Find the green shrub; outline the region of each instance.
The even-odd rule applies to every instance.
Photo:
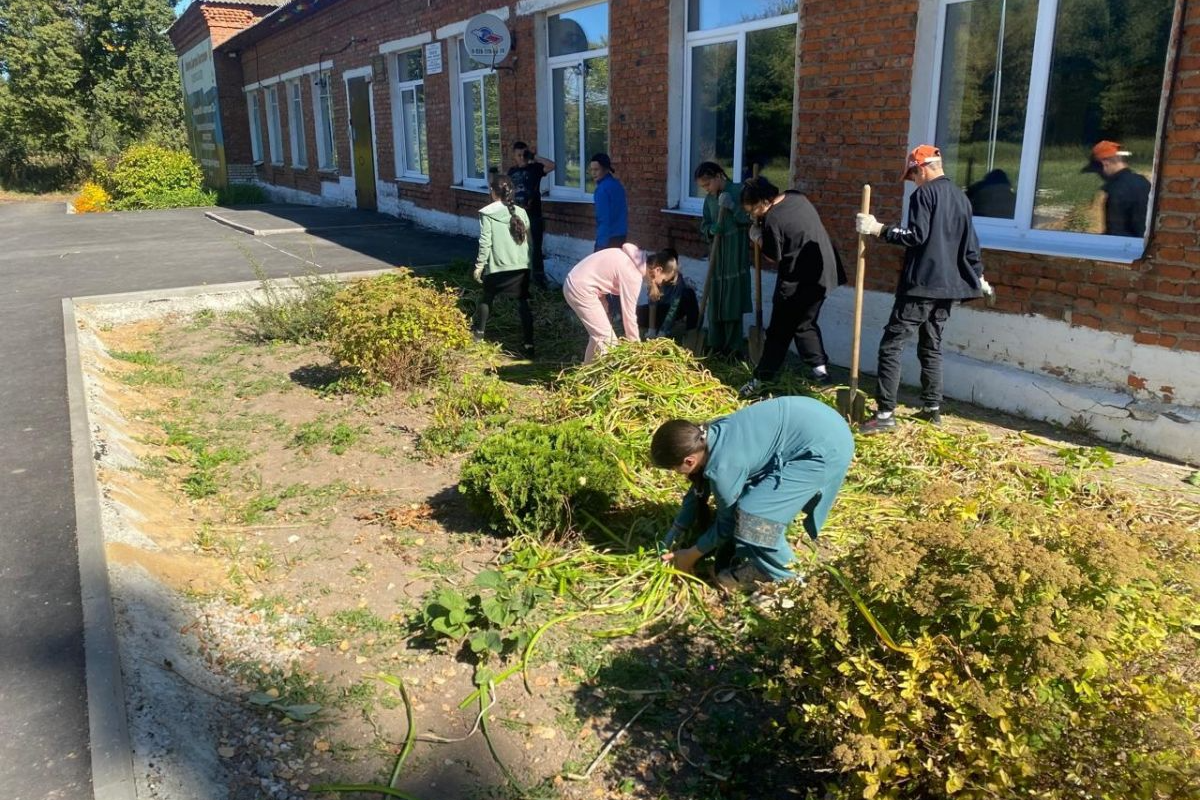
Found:
[[[109,169],[98,165],[94,170],[94,177],[113,197],[113,208],[120,209],[168,208],[189,205],[211,205],[215,200],[215,195],[202,189],[203,174],[198,164],[187,150],[174,150],[153,144],[139,144],[126,149]]]
[[[445,380],[433,402],[433,424],[420,435],[418,446],[424,453],[435,456],[464,450],[473,444],[484,431],[506,423],[510,418],[509,410],[512,399],[512,391],[509,386],[494,375],[467,372]]]
[[[259,185],[234,183],[218,190],[216,204],[226,206],[263,204],[268,201],[264,191]]]
[[[249,295],[239,315],[243,323],[241,334],[249,339],[258,342],[282,341],[301,344],[323,340],[326,336],[332,312],[334,296],[342,289],[342,284],[335,278],[314,273],[292,279],[292,286],[284,287],[274,280],[268,278],[260,265],[252,261],[255,273],[259,280],[259,291]]]
[[[1027,482],[932,483],[909,501],[908,524],[880,526],[835,562],[881,624],[908,652],[885,649],[847,591],[826,571],[811,575],[805,586],[789,591],[786,611],[761,626],[771,657],[769,694],[786,706],[798,740],[825,753],[830,768],[845,775],[825,797],[847,798],[1148,798],[1192,796],[1199,778],[1200,698],[1200,545],[1186,524],[1142,523],[1134,507],[1097,494],[1076,475],[1072,496],[1060,495],[1052,516],[1047,513],[1036,474]]]
[[[609,439],[591,430],[579,421],[555,424],[516,423],[484,440],[462,468],[459,487],[472,509],[486,518],[491,525],[500,530],[529,533],[542,538],[558,538],[571,530],[575,516],[583,512],[595,516],[607,514],[618,501],[622,491],[623,479]]]
[[[467,319],[457,307],[457,295],[439,290],[429,282],[403,270],[351,283],[334,296],[328,336],[333,357],[343,366],[355,370],[366,382],[402,388],[420,384],[445,373],[453,356],[471,343]]]

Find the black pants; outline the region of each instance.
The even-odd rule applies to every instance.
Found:
[[[533,317],[529,301],[530,291],[530,270],[519,270],[485,275],[483,282],[483,296],[477,306],[473,326],[474,334],[480,338],[484,335],[491,308],[496,298],[503,296],[517,298],[519,316],[522,328],[523,344],[532,346],[533,342]]]
[[[543,241],[545,229],[544,219],[540,213],[530,213],[530,259],[533,277],[540,282],[544,281],[545,272],[543,252]]]
[[[900,355],[915,330],[919,331],[917,352],[921,367],[921,399],[924,408],[940,407],[943,389],[941,344],[944,327],[950,316],[953,300],[897,297],[879,346],[877,374],[878,382],[876,397],[879,411],[889,412],[895,410],[901,377]]]
[[[826,288],[813,284],[801,284],[793,288],[786,284],[775,291],[770,322],[767,328],[762,356],[754,372],[756,378],[766,381],[773,380],[786,359],[788,348],[794,342],[803,361],[811,368],[825,365],[828,361],[818,323],[819,314],[826,297]]]
[[[686,330],[692,331],[697,327],[699,315],[699,302],[695,291],[689,288],[684,288],[673,324],[682,318],[686,323]],[[656,303],[655,320],[656,325],[661,327],[670,311],[671,302],[667,301]],[[637,310],[639,325],[644,328],[649,328],[649,305],[639,305]]]

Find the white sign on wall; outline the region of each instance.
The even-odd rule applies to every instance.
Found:
[[[192,152],[204,172],[208,185],[216,187],[224,186],[226,165],[221,122],[218,104],[216,80],[210,39],[205,39],[179,57],[184,99],[185,120]]]
[[[497,16],[485,13],[477,15],[467,21],[464,33],[464,46],[471,59],[477,63],[486,66],[492,66],[502,63],[511,49],[511,35],[505,23]]]
[[[442,52],[441,41],[435,41],[425,45],[424,55],[425,57],[425,75],[439,74],[443,71]]]

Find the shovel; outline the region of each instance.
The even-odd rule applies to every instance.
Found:
[[[761,262],[761,247],[758,241],[753,243],[753,253],[755,277],[755,324],[750,328],[748,341],[749,355],[751,362],[756,365],[762,357],[765,341],[765,333],[763,325],[763,308]]]
[[[866,396],[858,390],[863,296],[863,286],[865,278],[865,262],[866,240],[863,234],[858,234],[852,350],[849,387],[839,387],[837,391],[837,407],[840,413],[853,423],[862,422],[866,417]],[[863,214],[870,214],[871,186],[863,185],[861,210]]]
[[[720,233],[714,237],[711,245],[707,271],[700,301],[700,305],[696,328],[686,335],[685,347],[698,357],[703,355],[704,345],[704,324],[707,302],[711,286],[714,265],[719,253]],[[723,207],[718,214],[718,226],[722,223],[725,217],[725,211]]]

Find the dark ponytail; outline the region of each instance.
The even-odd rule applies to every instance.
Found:
[[[514,197],[515,197],[515,188],[511,179],[506,175],[492,175],[489,181],[489,187],[498,200],[504,204],[510,213],[509,231],[513,239],[517,244],[521,244],[525,241],[527,234],[527,228],[525,223],[516,212]]]
[[[698,165],[694,172],[694,179],[699,180],[703,178],[711,179],[719,176],[729,181],[728,176],[724,169],[718,164],[712,161],[705,161]]]

